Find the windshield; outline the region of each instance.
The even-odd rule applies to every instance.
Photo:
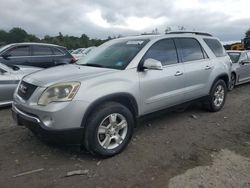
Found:
[[[86,48],[83,52],[84,54],[88,54],[89,53],[95,48],[97,47],[88,47],[90,48]]]
[[[130,62],[137,54],[147,43],[150,40],[146,39],[139,39],[135,40],[135,39],[131,40],[125,39],[124,40],[112,41],[108,42],[92,51],[86,56],[86,58],[81,59],[76,63],[80,65],[91,66],[109,68],[122,70],[125,69]]]
[[[4,50],[8,48],[10,45],[4,45],[6,46],[1,46],[0,49],[0,53]]]
[[[237,63],[239,60],[241,53],[239,52],[228,52],[228,54],[230,57],[233,63]]]

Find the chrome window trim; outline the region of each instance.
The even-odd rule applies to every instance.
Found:
[[[35,56],[29,55],[31,56],[11,56],[8,58],[20,58],[35,57],[58,57],[62,56],[62,57],[68,54],[65,53],[60,49],[56,47],[52,46],[46,46],[45,44],[45,46],[50,48],[55,48],[61,52],[63,54],[59,55],[47,55]],[[5,53],[9,50],[11,50],[11,48],[15,47],[19,47],[19,45],[15,45],[11,46],[0,53],[0,54],[4,54]],[[32,48],[32,45],[26,44],[29,45],[30,48]],[[31,49],[30,49],[31,51],[33,50]],[[51,49],[53,51],[54,53],[53,49]],[[20,46],[22,46],[21,44]],[[25,44],[24,46],[26,46]]]
[[[14,102],[12,101],[7,101],[5,102],[0,102],[0,106],[5,106],[10,105]]]
[[[62,57],[67,54],[63,54],[65,55],[51,55],[37,56],[12,56],[8,58],[24,58],[31,57],[29,58],[36,57],[58,57],[62,56]]]

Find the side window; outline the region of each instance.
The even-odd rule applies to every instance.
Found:
[[[205,59],[204,51],[201,46],[199,42],[195,39],[191,38],[178,38],[177,40],[176,38],[178,51],[181,55],[182,59],[183,62],[192,61],[198,60]]]
[[[29,46],[17,46],[19,47],[15,47],[11,49],[7,52],[7,54],[14,57],[17,56],[17,57],[20,56],[29,56],[30,54]]]
[[[54,53],[54,55],[64,55],[64,53],[60,50],[56,48],[53,47],[52,49]]]
[[[242,53],[241,58],[240,56],[240,61],[247,61],[248,59],[247,53]]]
[[[50,47],[44,46],[34,45],[33,48],[33,56],[40,56],[53,55],[52,51]]]
[[[227,55],[225,50],[221,43],[218,40],[214,39],[204,39],[205,42],[215,55],[217,57],[222,57]]]
[[[250,60],[250,52],[247,52],[248,60],[249,62]]]
[[[177,53],[176,50],[174,42],[172,39],[163,39],[165,40],[161,40],[152,45],[145,55],[144,55],[143,59],[145,60],[149,58],[155,59],[161,62],[163,66],[166,65],[168,65],[178,63]]]

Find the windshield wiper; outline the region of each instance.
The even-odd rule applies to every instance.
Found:
[[[85,63],[87,64],[82,64],[80,65],[86,66],[99,67],[105,67],[103,65],[97,64],[91,64]]]

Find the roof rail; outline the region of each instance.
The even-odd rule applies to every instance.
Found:
[[[191,34],[200,35],[209,36],[213,36],[211,34],[203,32],[189,31],[172,31],[174,32],[169,32],[165,34]]]

